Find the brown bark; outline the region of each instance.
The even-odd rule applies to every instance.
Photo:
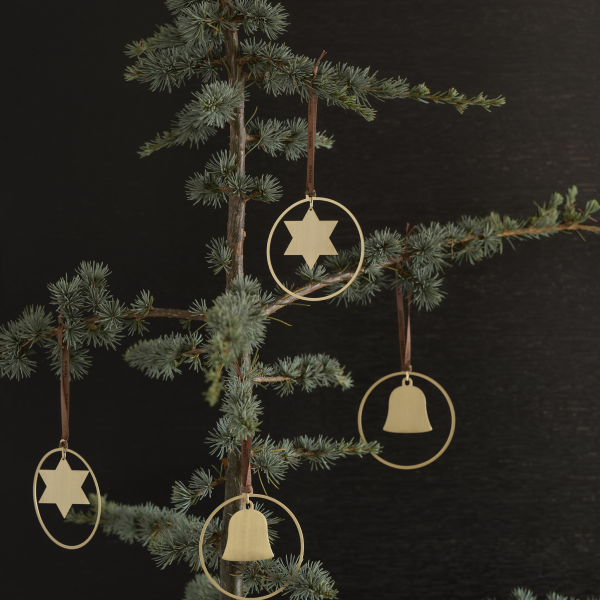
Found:
[[[241,473],[241,454],[229,452],[228,455],[225,488],[225,500],[240,495],[242,482]],[[227,561],[220,559],[220,575],[221,587],[225,590],[239,596],[243,596],[242,579],[238,574],[237,563]],[[220,557],[224,553],[227,541],[229,522],[234,513],[242,509],[241,501],[237,501],[227,505],[223,510],[223,522],[219,550]],[[224,594],[219,593],[220,600],[229,600],[229,597]]]
[[[226,284],[227,290],[231,288],[232,281],[244,275],[243,260],[243,252],[246,199],[240,196],[230,195],[228,207],[227,245],[232,251],[231,266],[227,274]],[[230,152],[236,159],[236,172],[242,176],[245,172],[245,156],[246,134],[244,107],[242,103],[230,123]],[[229,80],[232,84],[245,86],[245,75],[240,60],[241,56],[237,29],[224,32],[226,53],[225,60],[229,73]],[[229,452],[227,458],[227,467],[225,489],[225,500],[240,495],[242,482],[241,477],[241,458],[238,452]],[[238,572],[236,563],[220,560],[220,572],[221,588],[239,596],[243,596],[242,577],[236,576]],[[241,509],[241,504],[236,502],[226,506],[223,512],[223,525],[220,549],[221,557],[226,547],[229,521],[234,513]],[[229,0],[218,0],[222,9],[228,9]],[[230,600],[225,594],[219,593],[220,600]]]

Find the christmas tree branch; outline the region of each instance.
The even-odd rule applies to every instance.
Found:
[[[334,582],[329,573],[322,567],[322,563],[309,561],[301,565],[297,572],[298,557],[290,556],[284,560],[280,559],[243,563],[240,568],[243,578],[245,595],[262,592],[270,593],[286,584],[285,594],[296,600],[307,600],[334,599],[338,598],[338,592],[334,587]]]
[[[144,334],[148,318],[176,318],[187,323],[205,320],[206,303],[195,301],[190,310],[156,308],[152,306],[153,299],[149,292],[142,292],[128,309],[109,293],[107,279],[109,272],[107,267],[101,264],[84,262],[78,267],[75,277],[71,280],[64,278],[49,286],[52,302],[65,319],[65,338],[69,346],[71,375],[75,380],[85,375],[90,364],[88,353],[82,346],[91,344],[114,348],[119,343],[124,331],[130,334]],[[58,345],[53,339],[57,334],[55,318],[42,307],[30,307],[25,310],[18,319],[0,327],[0,375],[18,379],[28,376],[35,370],[35,363],[32,358],[34,346],[39,345],[46,349],[54,368],[58,373],[59,366]],[[86,312],[94,313],[86,316]]]
[[[173,509],[160,508],[150,503],[132,506],[109,501],[103,495],[100,527],[106,535],[116,535],[120,540],[130,544],[137,543],[148,548],[158,564],[162,567],[183,560],[196,570],[199,568],[198,544],[201,530],[204,525],[204,519],[192,516],[186,516]],[[208,563],[213,569],[218,563],[218,549],[220,537],[220,518],[215,518],[210,522],[205,539],[205,551],[210,557]],[[65,521],[77,524],[94,525],[97,515],[97,497],[91,493],[88,497],[91,504],[86,512],[77,512],[71,509]]]
[[[600,234],[600,226],[585,224],[600,207],[596,200],[589,200],[582,210],[576,206],[577,189],[573,185],[564,196],[554,193],[549,202],[539,207],[536,214],[526,219],[514,219],[493,213],[485,217],[465,217],[444,226],[435,223],[425,226],[418,226],[406,237],[388,230],[377,232],[365,240],[365,259],[356,281],[338,298],[344,301],[365,301],[376,292],[396,284],[386,279],[385,270],[390,269],[398,271],[402,285],[411,292],[413,301],[418,307],[433,308],[442,300],[444,294],[438,290],[441,284],[440,272],[454,261],[460,263],[466,260],[472,264],[503,251],[502,241],[537,239],[559,233],[586,232]],[[298,271],[301,277],[307,280],[307,284],[294,290],[297,295],[305,296],[327,287],[333,292],[344,285],[355,273],[359,257],[358,249],[354,248],[351,252],[341,252],[310,271],[304,264]],[[288,294],[283,294],[263,308],[265,314],[269,315],[298,300]]]
[[[530,590],[523,588],[514,588],[508,596],[508,600],[537,600],[537,596]],[[555,592],[548,592],[545,597],[545,600],[576,600],[573,596],[569,597],[561,595]],[[600,600],[600,596],[586,598],[588,600]],[[487,600],[493,600],[488,598]]]
[[[203,174],[195,173],[186,183],[187,198],[194,204],[200,203],[216,207],[228,202],[230,197],[234,196],[243,204],[252,199],[268,203],[278,201],[282,194],[281,187],[278,180],[271,175],[255,176],[248,175],[238,169],[238,162],[239,158],[229,152],[222,151],[210,159]],[[229,257],[233,260],[233,254]]]
[[[270,365],[265,365],[258,363],[252,366],[251,370],[243,375],[257,383],[271,383],[282,397],[293,392],[298,385],[305,391],[311,391],[317,387],[340,386],[344,391],[352,386],[352,379],[350,375],[345,373],[344,369],[336,359],[324,354],[304,355],[279,359],[277,363]]]
[[[296,469],[303,462],[310,463],[311,469],[330,469],[336,460],[353,456],[362,457],[369,453],[376,454],[380,453],[383,448],[377,441],[365,443],[362,439],[338,440],[321,435],[315,438],[307,436],[300,436],[292,440],[286,439],[276,442],[268,436],[263,440],[259,438],[256,442],[251,463],[253,468],[265,474],[268,480],[277,485],[285,479],[287,471],[290,467]]]
[[[255,471],[266,475],[266,480],[276,485],[284,480],[289,468],[297,469],[303,461],[310,463],[312,469],[329,469],[337,459],[353,456],[362,457],[369,453],[378,454],[383,450],[382,446],[376,441],[365,443],[362,439],[337,440],[323,436],[316,437],[302,436],[292,439],[284,439],[276,442],[268,435],[263,439],[255,433],[253,441],[253,451],[251,466]],[[209,486],[213,476],[203,471],[196,471],[189,485],[185,486],[178,481],[173,488],[173,500],[180,510],[185,510],[212,492]],[[206,441],[212,445],[211,453],[221,458],[227,454],[233,453],[239,456],[240,435],[230,428],[226,419],[221,419]]]
[[[194,578],[190,581],[188,583],[185,588],[183,600],[218,600],[219,595],[218,591],[204,574],[196,574]],[[212,576],[218,585],[220,582],[218,575],[214,574]]]
[[[307,155],[307,143],[308,127],[306,119],[295,118],[282,121],[275,119],[252,121],[247,127],[246,141],[250,148],[248,153],[257,147],[272,156],[284,154],[287,160],[296,160]],[[332,148],[334,142],[333,137],[325,135],[325,132],[317,132],[315,139],[315,148]]]
[[[193,474],[187,486],[180,481],[175,482],[172,491],[171,501],[178,511],[185,514],[189,509],[205,497],[211,497],[214,488],[219,485],[224,485],[226,482],[226,477],[220,476],[216,479],[209,473],[202,469],[198,469]]]
[[[481,93],[471,99],[452,88],[445,92],[431,93],[425,83],[410,87],[405,79],[379,79],[376,73],[370,73],[370,68],[362,68],[352,67],[346,64],[335,64],[328,61],[321,62],[316,78],[312,79],[312,70],[314,58],[294,54],[287,45],[249,39],[242,44],[243,57],[240,62],[248,68],[247,80],[255,82],[266,91],[274,95],[299,93],[304,98],[308,98],[308,88],[311,81],[313,91],[321,98],[333,104],[356,112],[369,121],[375,118],[376,112],[370,105],[369,99],[387,100],[408,98],[420,101],[454,105],[461,114],[470,106],[480,106],[486,110],[504,105],[505,100],[502,96],[491,99]]]

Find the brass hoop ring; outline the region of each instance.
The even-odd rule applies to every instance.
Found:
[[[277,219],[270,232],[267,243],[267,260],[270,272],[277,283],[285,292],[294,297],[301,300],[314,301],[322,301],[330,299],[345,291],[354,281],[358,275],[363,264],[365,247],[363,233],[357,220],[354,216],[345,206],[334,200],[322,197],[318,197],[310,198],[308,197],[289,206]],[[277,277],[272,266],[270,255],[270,248],[273,235],[276,228],[282,219],[290,210],[299,205],[306,202],[312,202],[317,200],[331,203],[341,208],[351,217],[357,228],[359,233],[361,245],[361,251],[359,263],[357,268],[353,275],[346,285],[336,292],[326,296],[317,298],[313,298],[299,295],[286,288],[283,284]]]
[[[199,554],[202,568],[206,576],[214,587],[224,594],[237,600],[265,600],[278,594],[286,588],[291,582],[289,582],[274,592],[267,595],[254,598],[241,597],[226,591],[218,584],[214,580],[208,572],[205,563],[203,555],[203,543],[206,530],[209,523],[219,511],[227,505],[235,501],[247,497],[254,497],[272,501],[282,507],[290,516],[297,527],[300,539],[300,553],[298,562],[296,566],[296,572],[298,572],[303,559],[304,551],[304,539],[300,525],[293,513],[281,502],[269,496],[250,493],[252,494],[244,494],[228,499],[217,507],[210,515],[207,519],[202,530],[199,542]]]
[[[450,444],[454,434],[456,422],[454,407],[448,394],[441,385],[431,378],[425,375],[413,372],[402,371],[388,375],[380,379],[376,382],[368,389],[361,402],[358,413],[358,426],[361,439],[366,443],[368,443],[364,435],[362,424],[362,414],[364,406],[371,392],[380,384],[384,381],[393,377],[405,375],[421,377],[435,385],[443,394],[449,406],[452,421],[449,435],[443,447],[435,456],[424,462],[413,465],[401,465],[389,462],[375,454],[371,455],[382,463],[393,468],[405,470],[411,470],[423,467],[437,460],[446,450]]]
[[[71,550],[78,549],[86,545],[92,538],[95,534],[99,526],[101,511],[101,496],[97,480],[90,466],[82,456],[70,449],[66,449],[66,453],[71,453],[82,461],[89,471],[95,484],[98,501],[98,507],[96,523],[90,536],[83,542],[77,545],[67,545],[60,542],[53,537],[45,526],[39,511],[37,496],[37,482],[40,470],[47,457],[56,452],[65,452],[64,448],[57,448],[48,452],[41,460],[34,474],[33,491],[34,506],[39,521],[44,531],[51,540],[60,547]]]

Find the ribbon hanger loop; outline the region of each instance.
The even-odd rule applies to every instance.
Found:
[[[404,292],[401,284],[399,280],[398,272],[396,269],[394,278],[398,281],[395,287],[395,293],[397,309],[399,343],[401,370],[406,372],[405,378],[408,382],[410,378],[408,373],[412,371],[411,358],[412,360],[412,348],[410,320],[411,298],[411,294],[407,290],[406,297],[406,312],[404,306]]]
[[[251,466],[252,444],[252,436],[248,435],[247,438],[243,439],[241,448],[242,464],[242,481],[241,494],[253,494]],[[246,503],[248,499],[246,496]]]
[[[321,55],[317,60],[312,69],[312,76],[308,83],[308,93],[309,97],[308,102],[307,139],[307,171],[306,194],[311,199],[316,196],[316,192],[314,188],[314,172],[315,154],[316,132],[317,108],[318,96],[313,92],[312,85],[318,71],[318,67],[320,62],[327,52],[323,51]],[[311,204],[310,208],[312,211],[312,199]]]
[[[62,434],[59,447],[63,449],[64,456],[64,450],[68,449],[69,431],[70,393],[70,357],[68,345],[64,342],[64,320],[61,313],[58,317],[57,337],[59,346],[60,366],[61,406],[61,416]]]

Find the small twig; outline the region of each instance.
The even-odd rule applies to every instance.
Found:
[[[278,321],[279,322],[287,326],[292,327],[292,325],[282,320],[269,316],[268,318],[272,320]]]

